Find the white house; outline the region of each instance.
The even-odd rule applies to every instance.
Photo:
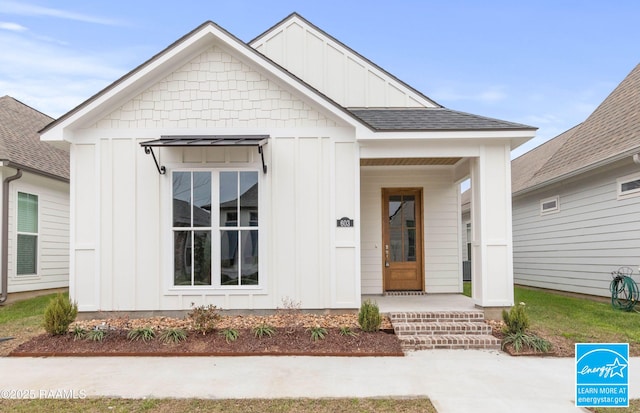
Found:
[[[0,178],[3,184],[0,212],[2,216],[1,233],[1,261],[0,303],[6,302],[9,293],[68,287],[69,274],[69,153],[40,141],[38,131],[54,119],[8,96],[2,96],[0,100]]]
[[[214,304],[226,309],[275,309],[287,298],[299,301],[304,309],[358,308],[362,295],[407,290],[434,293],[462,292],[459,182],[468,177],[473,181],[474,300],[481,307],[511,306],[513,299],[510,181],[510,150],[534,136],[535,128],[446,109],[294,13],[247,44],[212,22],[205,23],[47,127],[42,134],[42,140],[67,142],[71,148],[71,296],[83,311],[182,310],[198,304]]]
[[[519,284],[600,296],[610,296],[611,272],[622,266],[630,266],[636,273],[640,262],[640,106],[640,64],[631,72],[584,122],[513,161],[513,221],[515,282]]]

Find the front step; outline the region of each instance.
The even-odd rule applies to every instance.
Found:
[[[421,312],[393,313],[389,314],[392,325],[404,351],[432,349],[500,349],[500,340],[491,335],[491,327],[484,322],[484,313],[480,311],[439,311],[435,312]]]

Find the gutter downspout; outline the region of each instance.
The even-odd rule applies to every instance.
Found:
[[[2,244],[1,259],[2,263],[1,270],[1,286],[2,292],[0,298],[0,304],[3,304],[8,298],[8,225],[9,187],[10,182],[22,178],[22,169],[17,169],[16,174],[8,177],[3,181],[2,198]]]

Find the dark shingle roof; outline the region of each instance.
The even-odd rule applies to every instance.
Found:
[[[377,131],[417,131],[440,130],[528,130],[536,128],[530,126],[466,113],[443,108],[412,108],[408,109],[349,109],[354,116]]]
[[[640,150],[640,63],[627,76],[584,122],[556,137],[544,145],[521,156],[512,162],[512,189],[514,193],[558,179],[582,169],[591,167],[616,158],[632,151]]]
[[[69,180],[69,153],[40,140],[38,131],[51,122],[52,118],[8,96],[0,97],[0,161],[8,161],[14,164],[60,178]]]

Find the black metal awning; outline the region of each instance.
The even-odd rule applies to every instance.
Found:
[[[263,168],[263,173],[267,173],[267,167],[264,162],[264,156],[262,147],[268,142],[269,135],[180,135],[176,136],[163,136],[159,139],[139,143],[145,149],[145,153],[152,155],[157,168],[160,174],[165,174],[166,168],[158,163],[157,159],[153,151],[152,147],[233,147],[238,146],[240,147],[253,146],[257,147],[261,157]]]

